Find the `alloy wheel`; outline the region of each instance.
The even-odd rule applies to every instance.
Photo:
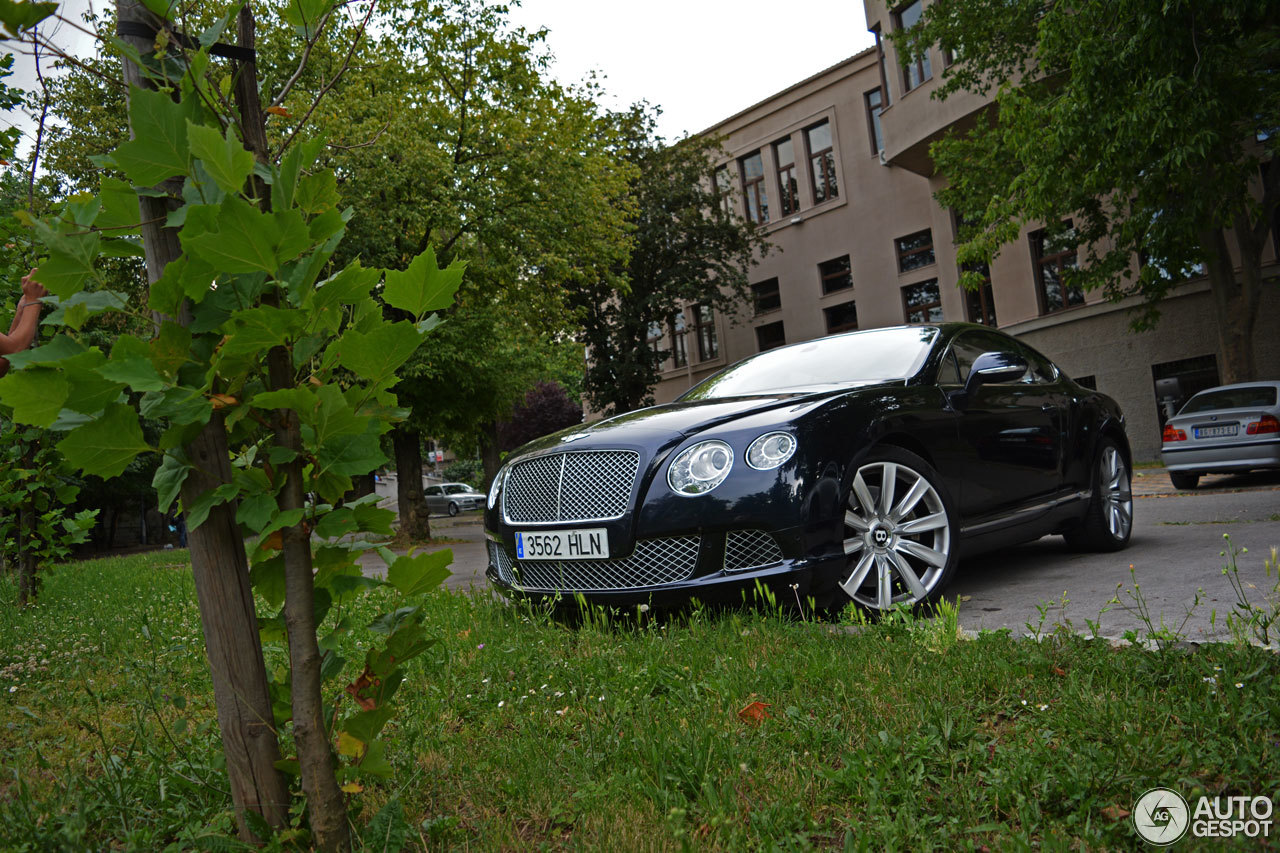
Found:
[[[950,519],[940,494],[925,476],[907,465],[892,461],[874,461],[860,467],[854,479],[845,510],[843,550],[850,559],[850,574],[841,586],[850,597],[863,606],[885,611],[896,604],[914,605],[925,599],[939,583],[950,561],[952,540]]]
[[[1115,446],[1107,445],[1101,454],[1099,483],[1103,493],[1103,508],[1108,530],[1115,540],[1123,540],[1128,537],[1132,523],[1132,496],[1130,475],[1124,459]]]

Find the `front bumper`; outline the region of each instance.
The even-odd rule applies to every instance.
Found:
[[[1162,448],[1162,458],[1167,470],[1177,472],[1216,473],[1251,470],[1261,468],[1280,468],[1280,438],[1245,443],[1225,444],[1209,447],[1188,447],[1166,446]]]
[[[784,556],[784,550],[792,553],[804,538],[799,529],[767,534],[762,531],[705,531],[695,537],[680,537],[667,540],[641,540],[629,556],[609,560],[554,563],[516,561],[498,537],[489,533],[487,578],[506,596],[515,598],[572,603],[579,595],[590,603],[608,607],[631,607],[641,604],[660,609],[686,605],[695,600],[707,604],[738,604],[755,599],[758,588],[765,588],[776,601],[806,603],[812,594],[824,606],[847,568],[847,558],[840,552],[802,557]],[[763,535],[780,546],[770,553],[764,547],[749,552],[742,547],[745,533],[758,545]],[[691,560],[677,548],[665,548],[665,543],[691,539],[696,542],[696,558]],[[651,543],[659,543],[658,548],[646,549]]]

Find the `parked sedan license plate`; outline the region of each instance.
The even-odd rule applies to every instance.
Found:
[[[519,532],[515,534],[517,560],[584,560],[605,559],[609,558],[609,550],[607,530],[602,528],[537,532]]]
[[[1238,424],[1225,425],[1206,427],[1198,427],[1194,429],[1195,438],[1205,438],[1237,435],[1238,431]]]

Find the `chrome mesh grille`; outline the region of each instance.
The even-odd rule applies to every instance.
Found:
[[[504,546],[492,541],[487,541],[490,565],[497,571],[500,580],[510,585],[515,584],[515,577],[513,571],[513,562],[510,558]]]
[[[578,592],[637,589],[679,582],[691,576],[696,566],[701,537],[690,536],[638,541],[632,555],[615,560],[557,561],[512,561],[504,546],[489,542],[490,559],[503,581],[516,584],[526,589],[565,592]]]
[[[503,515],[511,523],[602,521],[620,518],[627,509],[639,465],[639,454],[632,451],[577,451],[545,456],[518,463],[511,468],[502,491]]]
[[[783,557],[776,540],[768,533],[758,530],[735,531],[727,533],[725,547],[725,571],[739,571],[770,566],[782,561]]]

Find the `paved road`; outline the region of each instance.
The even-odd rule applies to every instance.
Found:
[[[1069,598],[1067,607],[1054,606],[1045,625],[1067,618],[1082,632],[1087,630],[1086,619],[1101,620],[1101,634],[1119,638],[1127,628],[1142,629],[1140,620],[1115,605],[1102,614],[1120,584],[1132,589],[1131,564],[1153,618],[1178,628],[1199,588],[1204,590],[1203,600],[1181,632],[1192,640],[1226,637],[1225,616],[1236,598],[1222,572],[1223,533],[1230,534],[1233,544],[1250,550],[1239,558],[1241,577],[1259,587],[1249,592],[1259,600],[1266,585],[1264,558],[1280,541],[1280,473],[1206,478],[1196,493],[1175,493],[1162,470],[1140,471],[1135,479],[1135,526],[1130,548],[1115,554],[1077,554],[1066,550],[1060,537],[1048,537],[1033,543],[963,561],[949,594],[960,601],[961,626],[975,630],[1008,627],[1021,634],[1041,619],[1036,606]],[[487,562],[480,513],[469,513],[453,518],[432,518],[433,535],[460,540],[444,546],[454,550],[453,575],[446,584],[453,588],[487,590],[484,572]],[[379,489],[393,505],[393,485],[383,483]],[[374,575],[383,569],[373,556],[365,570]],[[1210,626],[1210,612],[1217,610],[1216,630]],[[1123,589],[1121,601],[1131,602]]]

